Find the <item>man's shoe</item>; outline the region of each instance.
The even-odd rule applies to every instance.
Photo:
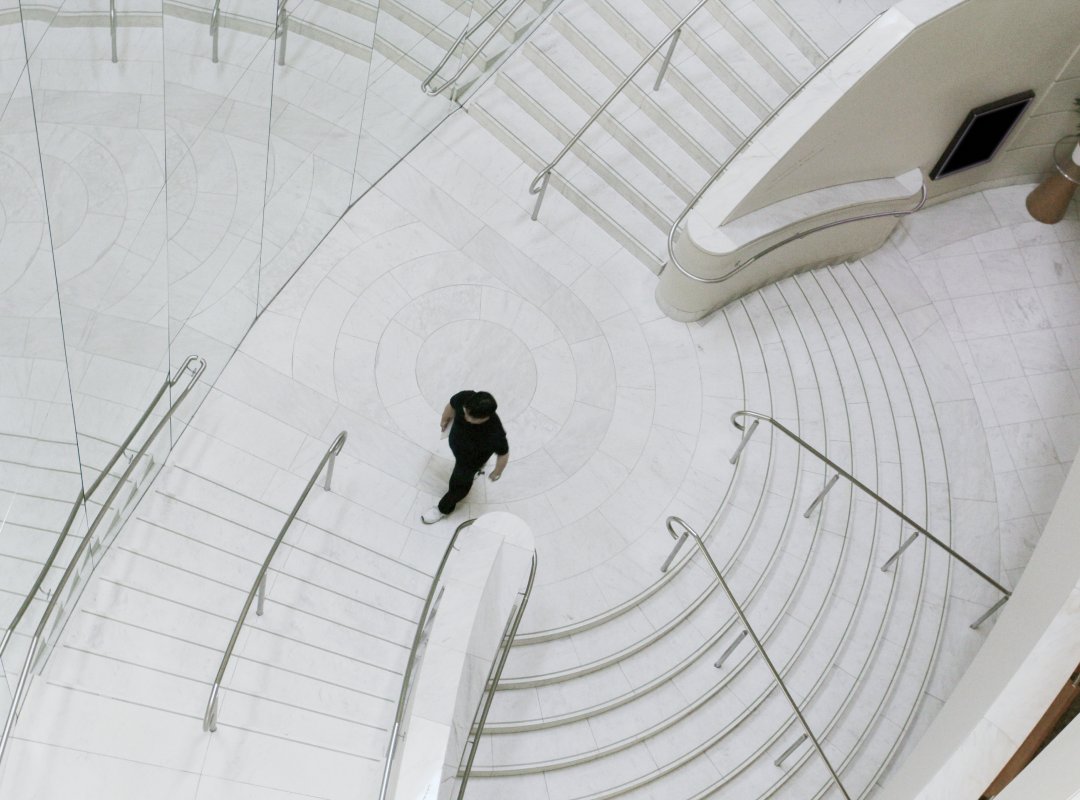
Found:
[[[421,519],[424,524],[433,524],[444,518],[447,515],[443,514],[436,506],[427,510],[421,515]]]

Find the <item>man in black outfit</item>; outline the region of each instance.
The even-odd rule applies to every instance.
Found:
[[[449,435],[449,445],[455,457],[455,465],[449,481],[449,489],[436,506],[423,513],[421,519],[426,524],[433,524],[452,512],[457,504],[469,493],[475,476],[493,453],[497,456],[496,465],[489,475],[490,480],[497,482],[506,466],[509,450],[505,432],[496,411],[497,403],[489,392],[465,390],[453,395],[442,413],[440,424],[443,431],[453,422]]]

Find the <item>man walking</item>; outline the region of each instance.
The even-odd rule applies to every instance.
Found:
[[[496,412],[497,404],[493,396],[487,391],[460,391],[451,397],[441,416],[440,425],[443,432],[453,422],[449,435],[449,444],[455,459],[454,469],[450,477],[448,490],[436,506],[423,513],[421,518],[424,524],[433,524],[452,512],[458,503],[469,493],[475,476],[493,453],[498,457],[489,477],[492,481],[498,481],[508,461],[509,448],[504,429]]]

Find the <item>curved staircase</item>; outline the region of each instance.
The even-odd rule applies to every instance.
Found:
[[[715,583],[688,547],[665,576],[656,557],[654,582],[629,603],[562,629],[529,631],[516,642],[493,705],[468,791],[475,798],[525,796],[569,800],[635,797],[839,797],[823,764],[807,742],[795,749],[779,767],[772,763],[802,732],[748,639],[741,640],[719,670],[713,664],[739,633],[738,620]],[[702,530],[708,525],[708,546],[852,797],[871,791],[904,738],[934,664],[949,577],[947,557],[916,545],[887,573],[878,569],[906,536],[896,518],[842,481],[807,520],[802,512],[824,486],[825,470],[812,456],[764,425],[746,447],[712,516],[694,509],[683,515]],[[944,459],[930,400],[907,341],[873,279],[860,263],[791,278],[733,304],[703,325],[716,342],[727,342],[742,368],[744,398],[731,398],[722,418],[741,407],[767,412],[914,516],[947,540],[949,520]],[[659,526],[655,537],[663,549],[672,544]]]

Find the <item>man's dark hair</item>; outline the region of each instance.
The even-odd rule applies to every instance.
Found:
[[[471,417],[481,419],[489,417],[494,414],[497,408],[497,403],[494,397],[490,393],[483,391],[478,391],[473,396],[465,405],[465,409],[467,410]]]

